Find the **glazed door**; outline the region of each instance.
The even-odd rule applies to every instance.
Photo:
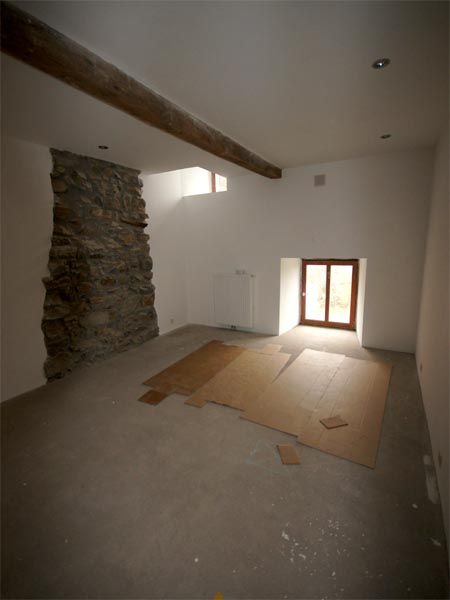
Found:
[[[301,323],[304,324],[351,329],[355,329],[358,274],[358,260],[302,260],[301,302]]]

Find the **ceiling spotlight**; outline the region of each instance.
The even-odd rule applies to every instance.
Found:
[[[106,145],[99,145],[98,148],[102,150],[106,150],[110,148]]]
[[[379,137],[382,139],[387,139],[391,138],[391,134],[387,133],[385,134],[383,134]]]
[[[382,69],[388,66],[390,63],[391,62],[389,58],[380,58],[382,59],[378,59],[372,64],[372,68],[378,70],[378,69]]]

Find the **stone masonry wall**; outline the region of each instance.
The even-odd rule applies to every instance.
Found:
[[[142,184],[138,177],[138,171],[103,161],[52,149],[53,169],[51,176],[54,195],[54,226],[49,261],[50,276],[44,279],[46,295],[42,325],[48,356],[44,369],[48,380],[61,377],[80,363],[90,363],[143,342],[159,334],[154,306],[154,287],[152,283],[152,262],[149,252],[148,235],[143,232],[146,225],[145,203],[141,196]]]

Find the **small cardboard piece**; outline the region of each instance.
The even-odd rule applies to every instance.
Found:
[[[168,396],[164,393],[156,390],[150,389],[152,390],[149,390],[139,398],[139,401],[144,402],[151,405],[157,405]]]
[[[241,347],[223,344],[221,341],[213,340],[170,366],[164,370],[145,381],[144,384],[165,394],[176,393],[189,396],[201,387],[231,362],[246,350]]]
[[[263,354],[250,350],[246,350],[212,378],[184,403],[202,408],[208,401],[228,406],[240,410],[245,410],[252,402],[277,376],[290,358],[290,355],[277,352],[273,354]]]
[[[283,464],[288,465],[292,465],[301,464],[297,454],[296,450],[294,446],[290,444],[286,445],[277,445],[281,460]]]
[[[340,415],[336,415],[336,416],[320,419],[320,422],[328,429],[332,429],[348,425],[348,423],[341,418]]]

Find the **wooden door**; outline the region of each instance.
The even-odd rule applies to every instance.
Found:
[[[334,259],[303,259],[302,264],[301,297],[301,324],[350,329],[355,329],[356,323],[356,311],[359,261],[355,259],[342,260]]]

